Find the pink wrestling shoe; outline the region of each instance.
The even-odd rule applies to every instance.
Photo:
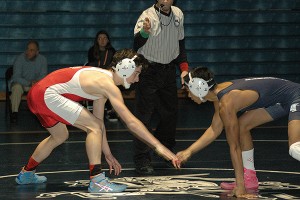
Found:
[[[257,190],[259,185],[258,180],[256,176],[256,172],[253,170],[248,169],[244,168],[244,177],[245,185],[246,189],[255,190]],[[236,183],[234,182],[229,183],[227,182],[222,182],[220,185],[221,188],[227,190],[233,190],[236,185]]]

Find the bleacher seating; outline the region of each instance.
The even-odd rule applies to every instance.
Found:
[[[176,4],[185,12],[185,24],[186,46],[189,61],[191,67],[202,65],[210,67],[220,81],[247,76],[276,76],[300,82],[300,0],[186,0],[177,0]],[[87,61],[87,50],[92,45],[96,32],[104,28],[110,33],[113,46],[117,49],[132,47],[133,39],[133,30],[136,20],[143,10],[156,1],[152,0],[137,1],[133,0],[41,0],[9,0],[0,2],[0,90],[5,92],[5,70],[12,65],[14,60],[17,55],[24,51],[28,39],[37,39],[40,43],[40,51],[48,58],[49,72],[67,66],[81,65]]]

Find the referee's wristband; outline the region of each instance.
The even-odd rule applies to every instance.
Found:
[[[141,37],[142,36],[144,38],[148,38],[149,37],[149,33],[145,32],[143,28],[140,30]]]
[[[189,67],[187,62],[184,62],[179,65],[182,72],[183,71],[189,71]]]

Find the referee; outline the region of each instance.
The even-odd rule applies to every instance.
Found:
[[[158,113],[158,122],[154,136],[170,150],[174,150],[175,144],[175,138],[177,118],[177,105],[178,101],[177,96],[176,71],[176,66],[180,66],[181,74],[181,78],[188,74],[188,65],[184,41],[184,16],[181,10],[177,7],[173,6],[173,0],[157,0],[155,4],[143,12],[138,19],[134,29],[134,49],[145,57],[150,63],[150,67],[140,75],[140,80],[136,87],[136,115],[151,132],[151,118],[156,110]],[[135,152],[134,159],[136,172],[142,175],[148,175],[154,172],[151,162],[150,148],[139,140],[135,139],[134,144]]]

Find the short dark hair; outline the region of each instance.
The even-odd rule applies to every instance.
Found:
[[[35,40],[31,39],[33,40],[29,40],[27,44],[27,46],[30,44],[35,44],[38,50],[39,50],[39,43]]]
[[[126,49],[118,50],[114,55],[112,61],[109,66],[109,68],[115,67],[117,64],[117,63],[126,58],[133,58],[136,54],[137,56],[134,60],[134,61],[137,67],[138,66],[142,65],[142,69],[147,69],[149,65],[149,63],[147,59],[142,55],[137,53],[137,52],[132,49],[124,48]]]
[[[178,0],[173,0],[173,5],[175,6],[177,1]],[[158,1],[159,0],[156,0],[156,4]]]
[[[209,89],[212,90],[215,88],[216,84],[215,80],[214,79],[214,73],[211,71],[206,67],[198,66],[200,67],[197,67],[193,69],[192,69],[190,73],[191,73],[192,78],[197,77],[195,78],[200,78],[206,81],[208,81],[208,85],[214,85]]]

